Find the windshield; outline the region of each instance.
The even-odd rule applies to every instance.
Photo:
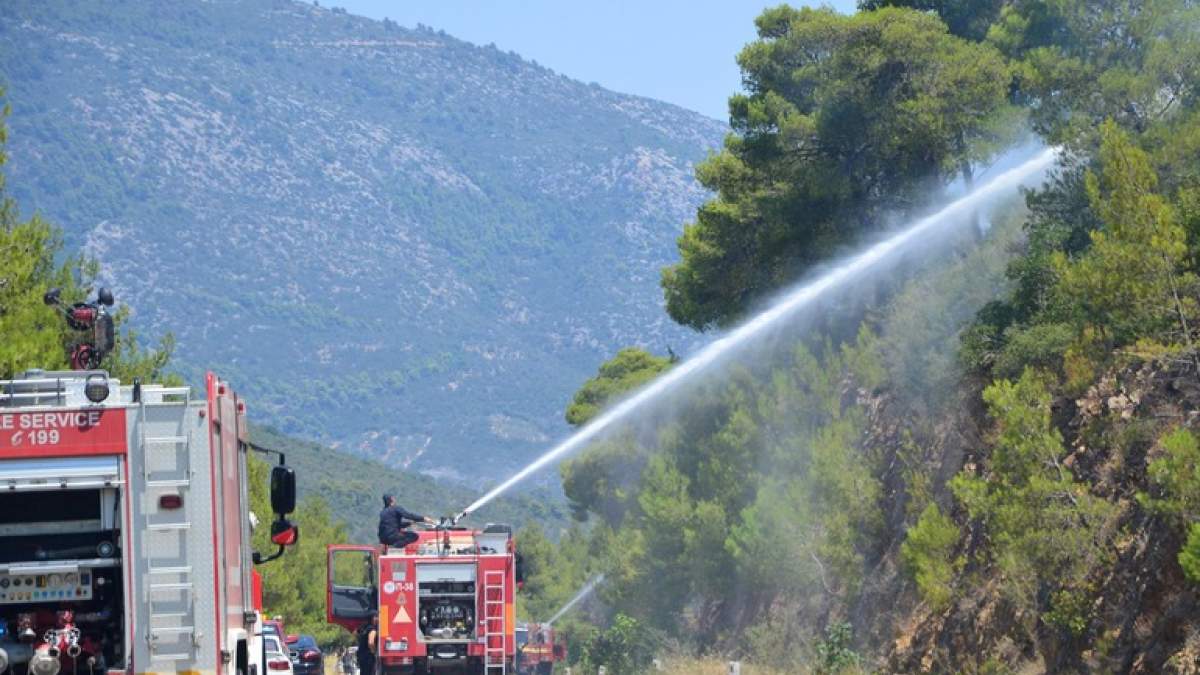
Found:
[[[265,636],[264,639],[265,649],[268,654],[275,655],[284,655],[282,644],[278,638],[274,636]]]

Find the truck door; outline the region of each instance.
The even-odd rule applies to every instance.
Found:
[[[378,610],[378,549],[370,546],[328,545],[327,550],[327,621],[344,627],[353,632],[369,620],[372,614]]]

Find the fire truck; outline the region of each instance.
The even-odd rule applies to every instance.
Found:
[[[494,523],[477,530],[459,526],[446,519],[435,528],[417,532],[418,540],[402,548],[343,545],[328,546],[327,620],[356,632],[372,621],[377,622],[376,666],[379,673],[416,674],[447,671],[475,675],[503,675],[514,671],[515,590],[520,577],[511,527]]]
[[[208,373],[203,396],[195,396],[190,388],[121,383],[100,369],[63,372],[32,371],[0,383],[0,672],[33,675],[174,672],[262,675],[261,588],[254,564],[278,557],[299,533],[285,516],[295,509],[295,478],[290,467],[274,466],[271,476],[272,540],[279,550],[265,557],[251,551],[252,515],[249,510],[246,460],[248,449],[244,404],[227,383]]]
[[[518,675],[551,675],[555,663],[566,661],[566,643],[550,624],[529,623],[518,625],[516,629],[517,658],[516,665]]]

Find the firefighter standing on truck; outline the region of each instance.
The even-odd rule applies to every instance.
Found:
[[[427,516],[418,515],[408,511],[397,505],[394,496],[386,493],[383,497],[384,507],[379,516],[378,536],[380,543],[392,547],[403,547],[417,540],[419,535],[406,528],[413,522],[424,522],[432,525],[435,521]]]

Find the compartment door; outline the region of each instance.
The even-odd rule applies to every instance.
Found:
[[[354,632],[370,619],[372,613],[378,611],[378,549],[370,546],[330,545],[327,549],[327,622],[340,625]]]

